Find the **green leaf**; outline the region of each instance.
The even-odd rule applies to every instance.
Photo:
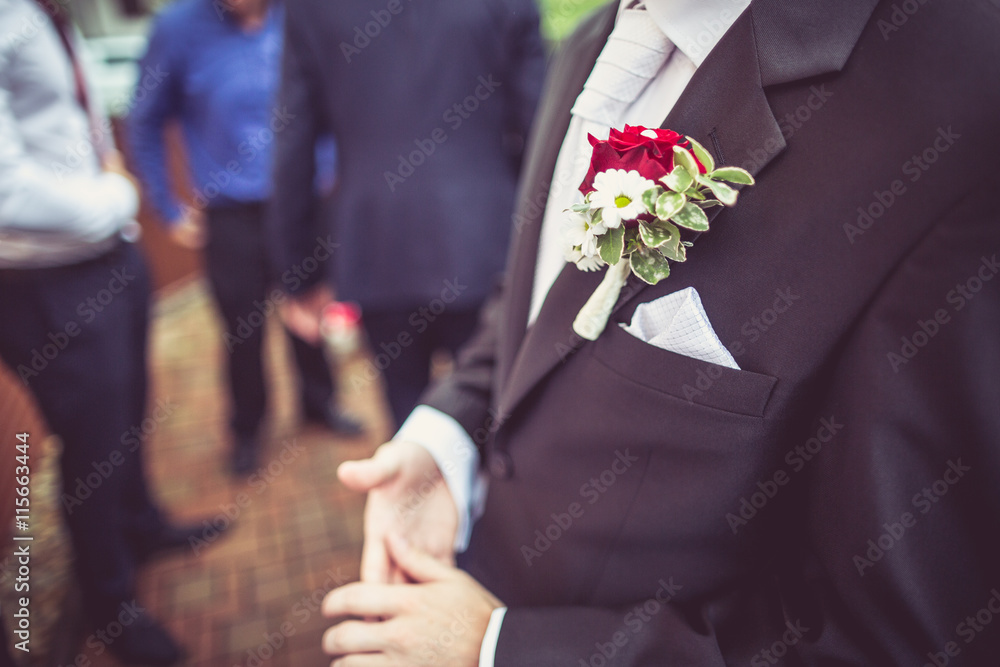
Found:
[[[685,194],[691,199],[702,201],[707,200],[704,194],[700,188],[690,188]]]
[[[647,248],[641,248],[631,254],[629,259],[632,272],[642,280],[650,285],[654,285],[669,276],[670,268],[667,259],[656,250]]]
[[[723,205],[720,201],[712,199],[707,200],[703,201],[698,204],[702,209],[710,208],[716,206],[721,206]]]
[[[700,207],[693,203],[689,202],[676,215],[672,216],[671,220],[678,225],[685,228],[700,232],[709,230],[709,222],[706,214]]]
[[[683,166],[692,176],[701,173],[694,158],[689,151],[679,146],[673,146],[674,164]]]
[[[679,193],[686,191],[692,185],[694,178],[684,166],[677,164],[669,174],[661,179],[661,180],[669,189]]]
[[[717,180],[722,180],[737,184],[750,185],[754,185],[755,181],[753,177],[750,173],[743,169],[735,167],[722,167],[709,173],[710,177]]]
[[[625,248],[622,256],[630,254],[639,248],[642,244],[639,236],[639,232],[638,228],[630,228],[625,230]]]
[[[681,240],[680,231],[673,225],[669,223],[664,223],[671,229],[671,238],[665,243],[658,247],[658,251],[670,260],[680,262],[686,261],[686,246]]]
[[[698,183],[709,188],[722,204],[729,206],[735,205],[737,198],[738,192],[724,183],[716,181],[704,176],[697,176]]]
[[[651,188],[643,192],[642,199],[643,203],[648,211],[651,213],[655,212],[655,203],[658,198],[663,192],[663,188],[656,186],[658,187]]]
[[[590,210],[590,203],[579,203],[571,206],[570,209],[574,212],[582,213]]]
[[[698,142],[688,135],[686,139],[691,142],[694,154],[704,167],[707,173],[711,173],[715,168],[714,160],[710,153]]]
[[[639,233],[642,240],[646,247],[655,248],[669,242],[679,242],[679,230],[672,224],[658,220],[654,220],[648,223],[640,223],[639,228]]]
[[[663,220],[668,220],[685,206],[687,200],[686,195],[674,192],[666,191],[657,199],[655,207],[655,213],[657,217]]]
[[[598,238],[598,250],[601,257],[607,264],[612,265],[617,264],[621,260],[624,247],[624,227],[620,225],[617,227],[609,230]]]

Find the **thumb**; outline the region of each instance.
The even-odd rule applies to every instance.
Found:
[[[383,445],[375,453],[373,457],[367,459],[343,462],[338,468],[337,474],[341,482],[354,491],[365,492],[383,484],[397,475],[401,467],[401,458],[392,450],[388,450],[387,445]]]
[[[403,538],[394,534],[389,534],[386,539],[390,557],[404,574],[417,583],[422,583],[445,580],[453,576],[458,571],[454,567],[441,562],[429,554],[411,545]]]

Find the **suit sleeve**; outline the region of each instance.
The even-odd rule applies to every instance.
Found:
[[[315,154],[317,142],[324,131],[322,85],[308,41],[297,27],[297,21],[302,20],[289,5],[286,19],[281,83],[278,105],[293,120],[275,139],[273,174],[273,190],[267,222],[272,276],[281,288],[293,294],[305,292],[325,279],[322,270],[304,277],[291,273],[289,269],[312,254],[317,237],[325,237],[330,232],[324,226],[320,214],[320,201],[314,185],[316,176]],[[324,264],[327,275],[332,274],[335,256]]]
[[[817,627],[815,638],[798,646],[807,665],[835,656],[844,663],[891,665],[991,665],[1000,653],[1000,541],[995,530],[1000,523],[1000,381],[1000,209],[983,187],[957,204],[913,250],[884,285],[845,346],[822,414],[840,429],[835,439],[822,447],[813,467],[801,526],[807,526],[813,555],[804,566],[802,594],[788,603]]]
[[[480,451],[488,438],[491,427],[490,409],[497,349],[498,329],[502,309],[501,300],[502,288],[498,287],[481,309],[478,328],[459,353],[453,372],[433,386],[425,393],[420,402],[441,411],[450,416],[462,426]]]
[[[662,667],[666,665],[697,665],[701,667],[724,667],[725,663],[714,633],[697,631],[673,605],[661,603],[654,597],[617,610],[588,607],[508,608],[503,621],[494,661],[495,667],[547,667],[551,665],[589,665],[604,664],[625,667]]]

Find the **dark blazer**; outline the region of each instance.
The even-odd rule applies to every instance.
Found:
[[[755,0],[704,62],[664,124],[709,146],[721,164],[743,165],[758,177],[733,209],[722,210],[668,279],[653,287],[629,282],[605,331],[595,342],[582,341],[570,331],[573,318],[602,278],[566,265],[531,328],[525,331],[544,199],[575,99],[614,23],[614,5],[585,22],[553,63],[529,144],[506,283],[483,311],[483,324],[449,379],[429,392],[424,402],[455,416],[481,448],[492,479],[486,509],[460,562],[510,607],[499,636],[497,667],[536,665],[868,665],[995,664],[1000,649],[1000,294],[1000,222],[996,203],[1000,56],[1000,9],[992,2],[898,3]],[[639,304],[695,286],[716,332],[733,353],[741,371],[701,362],[645,344],[622,330]]]
[[[545,54],[539,31],[539,16],[533,0],[436,1],[288,0],[282,89],[279,106],[292,120],[276,135],[275,184],[272,210],[273,256],[279,276],[312,255],[318,238],[331,233],[340,248],[320,271],[287,275],[283,285],[295,292],[317,283],[325,274],[334,280],[339,296],[379,309],[413,308],[437,298],[453,283],[458,283],[458,304],[479,305],[504,266],[523,144],[541,92]],[[338,143],[339,185],[327,214],[321,216],[313,190],[313,144],[323,132],[332,133]]]

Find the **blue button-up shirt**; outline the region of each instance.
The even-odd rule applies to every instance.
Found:
[[[223,3],[206,0],[179,0],[160,13],[152,30],[148,50],[140,64],[140,76],[131,107],[127,111],[129,136],[136,167],[155,208],[166,223],[177,221],[182,213],[168,181],[163,130],[166,121],[179,118],[183,131],[196,206],[209,208],[239,202],[265,201],[271,193],[271,163],[275,136],[294,120],[276,104],[279,83],[284,10],[280,2],[272,2],[263,26],[249,31],[241,27]]]

